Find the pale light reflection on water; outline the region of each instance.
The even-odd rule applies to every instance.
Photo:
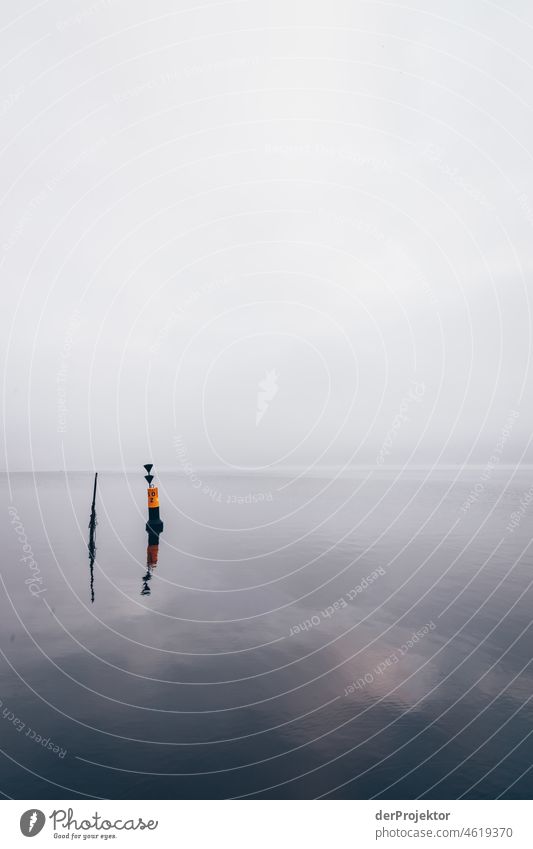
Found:
[[[155,563],[148,564],[144,481],[142,476],[100,472],[97,502],[96,549],[91,577],[88,529],[93,477],[90,473],[17,475],[3,478],[1,664],[2,791],[16,798],[108,797],[113,798],[221,798],[238,796],[293,798],[384,798],[529,797],[532,756],[531,592],[533,511],[519,506],[533,479],[533,471],[497,470],[464,510],[480,472],[470,471],[406,472],[362,470],[343,477],[205,477],[199,489],[185,476],[162,472],[159,481],[163,530]]]

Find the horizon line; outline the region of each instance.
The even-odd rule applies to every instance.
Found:
[[[489,463],[447,464],[353,464],[349,465],[335,464],[310,466],[306,465],[290,465],[253,468],[230,468],[223,466],[194,466],[192,471],[222,475],[264,475],[276,473],[305,472],[345,472],[358,470],[373,471],[387,470],[394,471],[454,471],[466,469],[481,470],[488,468]],[[134,474],[141,471],[143,464],[138,468],[133,466],[96,468],[92,467],[72,468],[1,469],[0,474],[7,476],[11,474],[84,474],[91,473]],[[519,463],[501,464],[490,467],[491,473],[499,469],[506,470],[519,469],[533,469],[533,463]],[[179,474],[186,478],[191,475],[183,469],[167,465],[159,466],[155,465],[160,472]]]

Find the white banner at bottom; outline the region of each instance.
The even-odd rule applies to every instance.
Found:
[[[196,849],[230,846],[234,849],[263,849],[301,847],[397,847],[477,847],[490,846],[505,849],[529,849],[533,846],[528,801],[439,801],[422,803],[410,801],[286,801],[268,800],[232,801],[112,800],[94,801],[21,801],[7,800],[0,803],[1,843],[5,847],[28,846],[28,839],[35,839],[35,847],[68,844],[127,847],[190,847]]]

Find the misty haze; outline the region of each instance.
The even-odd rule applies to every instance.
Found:
[[[30,3],[2,10],[0,264],[3,302],[2,605],[0,622],[2,791],[12,798],[251,798],[527,799],[531,780],[531,595],[533,498],[531,300],[533,206],[531,8],[526,2],[390,2],[142,2],[135,0]]]

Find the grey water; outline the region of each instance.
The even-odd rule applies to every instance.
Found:
[[[93,475],[87,472],[18,474],[2,477],[0,664],[0,793],[12,798],[389,798],[394,799],[531,798],[532,757],[532,582],[533,469],[458,470],[358,470],[345,474],[187,475],[161,470],[158,480],[163,529],[155,563],[147,563],[146,499],[143,475],[99,472],[95,550],[88,549]]]

